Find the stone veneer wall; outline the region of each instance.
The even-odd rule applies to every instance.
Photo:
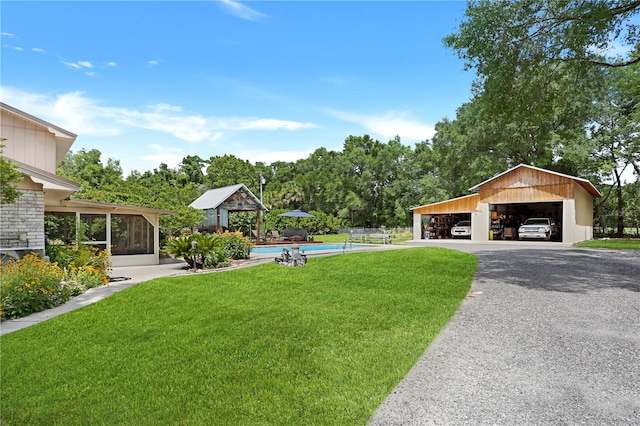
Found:
[[[0,206],[0,252],[5,253],[13,257],[20,257],[26,253],[36,251],[44,254],[45,246],[44,223],[44,192],[30,189],[19,189],[22,194],[14,204],[4,204]]]

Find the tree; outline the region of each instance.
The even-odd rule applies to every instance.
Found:
[[[247,160],[243,160],[232,155],[225,155],[223,156],[217,156],[209,158],[209,165],[206,170],[205,182],[208,188],[218,188],[242,183],[246,185],[254,194],[259,192],[259,173],[251,163]]]
[[[101,185],[111,183],[122,180],[122,169],[118,161],[112,158],[108,158],[106,166],[101,162],[101,152],[96,149],[89,150],[81,149],[75,155],[72,151],[68,151],[56,172],[61,176],[86,184],[91,187],[100,187]]]
[[[15,184],[22,181],[22,175],[16,168],[16,164],[7,159],[2,155],[4,151],[4,144],[5,138],[0,138],[0,205],[5,204],[13,204],[22,195],[17,189]]]
[[[593,154],[604,173],[610,174],[615,188],[617,209],[616,237],[622,237],[624,233],[625,206],[622,176],[623,172],[632,164],[636,167],[637,163],[639,142],[640,137],[638,134],[640,125],[635,119],[638,101],[626,90],[628,74],[614,68],[607,72],[608,83],[602,102],[598,103],[598,115],[591,126],[591,138],[595,143],[595,148]]]
[[[479,0],[469,2],[465,13],[467,20],[461,24],[458,32],[445,38],[445,44],[456,50],[469,68],[476,68],[481,76],[501,77],[526,64],[531,68],[561,63],[568,64],[583,64],[610,67],[624,67],[640,62],[640,56],[636,53],[625,57],[615,56],[609,58],[605,56],[608,50],[618,46],[635,47],[640,37],[639,26],[631,20],[640,10],[640,0],[587,0],[578,2],[534,0],[500,1]]]
[[[180,175],[180,183],[184,183],[191,182],[197,184],[204,184],[204,175],[203,170],[207,162],[198,156],[190,156],[184,157],[180,164],[179,169]]]

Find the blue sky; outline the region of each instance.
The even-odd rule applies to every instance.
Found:
[[[454,52],[443,47],[442,38],[455,31],[463,18],[465,1],[250,1],[101,1],[2,1],[1,101],[79,135],[71,150],[99,148],[105,158],[118,159],[126,175],[133,169],[141,171],[155,169],[162,161],[175,168],[186,155],[212,156],[230,154],[251,162],[296,161],[320,147],[340,151],[347,136],[368,134],[384,143],[398,134],[406,146],[432,137],[434,124],[445,117],[454,118],[456,109],[470,98],[473,71],[466,71]]]

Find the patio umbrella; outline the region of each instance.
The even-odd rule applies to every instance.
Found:
[[[305,217],[315,217],[311,214],[297,209],[291,211],[280,214],[279,216],[288,217],[298,217],[296,218]]]
[[[299,224],[300,218],[304,218],[315,217],[311,214],[297,209],[280,214],[279,216],[286,217],[293,217],[297,218],[297,225],[299,228]]]

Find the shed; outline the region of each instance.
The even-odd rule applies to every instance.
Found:
[[[255,211],[257,216],[256,221],[256,233],[260,236],[260,215],[262,211],[268,211],[261,201],[243,184],[237,184],[235,185],[211,189],[207,191],[189,205],[192,207],[205,212],[206,219],[195,227],[198,231],[219,232],[229,227],[229,213],[245,211]]]
[[[459,220],[471,220],[471,240],[476,241],[487,241],[491,239],[517,239],[517,228],[529,217],[548,217],[556,221],[560,228],[561,241],[570,243],[592,239],[593,235],[593,199],[601,197],[600,193],[591,182],[585,179],[527,165],[521,164],[469,188],[474,194],[413,208],[413,235],[415,239],[450,237],[450,228]],[[431,232],[434,228],[438,232]]]

